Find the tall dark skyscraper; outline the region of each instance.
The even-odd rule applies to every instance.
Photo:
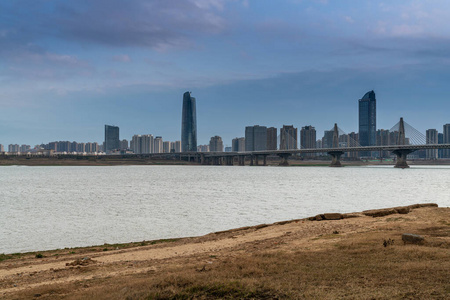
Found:
[[[192,97],[190,92],[185,92],[183,96],[182,122],[181,143],[181,151],[184,152],[192,151],[195,152],[197,151],[197,135],[196,112],[196,98]]]
[[[359,101],[359,142],[361,146],[371,146],[376,145],[376,102],[375,93],[373,90],[366,93]],[[370,156],[370,153],[366,153],[360,152],[361,156]]]
[[[105,150],[104,148],[105,153],[109,153],[113,150],[118,149],[120,148],[119,129],[117,126],[105,125]]]
[[[267,128],[268,127],[264,126],[254,125],[256,126],[247,126],[245,129],[245,151],[255,151],[266,150],[267,148]]]

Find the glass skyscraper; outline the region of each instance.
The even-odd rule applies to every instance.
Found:
[[[366,93],[359,101],[359,142],[361,146],[372,146],[376,145],[376,102],[375,93],[373,90]],[[370,152],[360,152],[360,156],[370,156]]]
[[[105,125],[105,150],[104,148],[105,153],[108,153],[112,151],[120,148],[119,129],[117,126]]]
[[[181,151],[184,152],[190,152],[188,151],[197,152],[197,135],[196,112],[196,98],[192,97],[190,92],[185,92],[183,96],[182,122],[181,139]]]

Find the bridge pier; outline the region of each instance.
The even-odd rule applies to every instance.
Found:
[[[293,154],[289,153],[279,153],[281,154],[277,154],[281,159],[280,163],[278,164],[281,166],[289,166],[288,157],[289,157]]]
[[[238,155],[238,165],[240,166],[244,166],[245,164],[245,157],[244,155],[240,155],[239,157]]]
[[[255,155],[255,165],[258,166],[259,164],[259,155]]]
[[[233,157],[231,156],[227,156],[226,159],[226,165],[231,166],[233,165]]]
[[[397,168],[401,168],[403,169],[405,168],[409,168],[409,166],[407,163],[407,155],[408,155],[416,150],[408,149],[399,149],[392,151],[397,157],[395,166],[393,167]]]
[[[250,155],[250,166],[253,166],[254,164],[254,155]]]
[[[267,155],[263,155],[263,165],[266,166],[267,166]]]
[[[332,156],[332,161],[330,165],[330,167],[342,167],[340,160],[340,157],[345,153],[341,151],[331,151],[327,153],[331,156]]]

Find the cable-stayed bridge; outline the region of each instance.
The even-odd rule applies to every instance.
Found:
[[[400,168],[408,168],[407,160],[407,156],[415,151],[425,149],[429,150],[434,149],[450,149],[450,144],[433,144],[427,140],[425,136],[408,124],[401,117],[400,121],[389,130],[391,137],[394,141],[386,145],[362,146],[354,140],[349,139],[344,147],[339,141],[339,136],[345,133],[337,127],[336,123],[333,129],[333,135],[331,147],[321,148],[274,150],[235,152],[214,152],[192,153],[181,153],[180,157],[188,157],[188,159],[193,159],[206,165],[210,164],[219,165],[233,165],[236,157],[239,165],[244,165],[246,158],[250,160],[250,165],[258,165],[262,157],[262,164],[267,165],[267,156],[274,155],[281,157],[280,165],[288,165],[288,158],[293,155],[311,153],[326,153],[332,157],[331,167],[341,167],[340,159],[342,155],[347,152],[370,152],[389,151],[396,155],[396,162],[395,167]]]

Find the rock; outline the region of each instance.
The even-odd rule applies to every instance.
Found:
[[[345,214],[342,214],[342,218],[344,219],[351,218],[362,217],[363,215],[359,213],[349,213]]]
[[[319,221],[323,220],[323,219],[322,215],[318,214],[320,215],[316,215],[315,218],[318,222]]]
[[[378,217],[380,217],[392,214],[396,214],[398,212],[393,208],[385,208],[387,209],[383,209],[371,210],[363,211],[363,214],[367,216]]]
[[[337,220],[342,219],[342,214],[338,213],[326,213],[324,214],[323,215],[325,220]]]
[[[405,233],[402,235],[402,239],[404,243],[405,244],[409,243],[410,244],[423,244],[424,240],[424,237],[419,235],[409,233]]]
[[[419,204],[420,207],[438,207],[438,204],[432,203],[422,203],[424,204]]]
[[[397,213],[402,214],[408,214],[410,212],[410,208],[408,206],[405,206],[401,207],[397,207],[393,208],[395,209]]]

